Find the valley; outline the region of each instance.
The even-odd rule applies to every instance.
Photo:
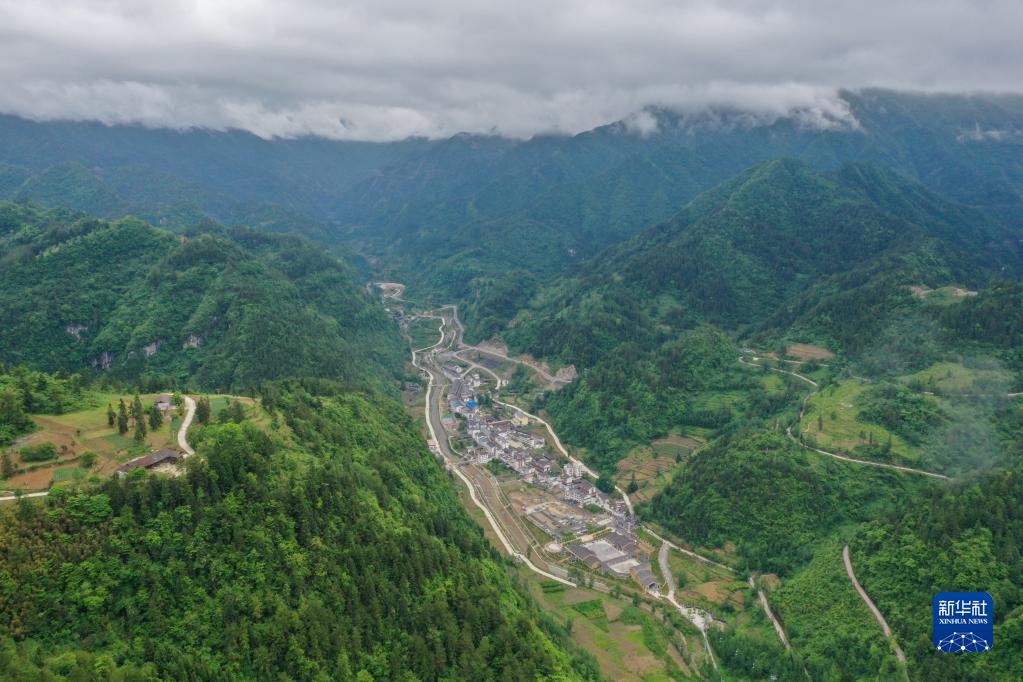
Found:
[[[385,141],[261,136],[243,130],[167,129],[0,117],[0,679],[137,681],[158,679],[411,680],[827,680],[1012,680],[1023,675],[1023,394],[1022,101],[1019,96],[939,95],[865,89],[835,94],[854,126],[816,126],[791,113],[762,117],[729,108],[642,110],[643,132],[632,117],[573,134],[416,136]],[[987,591],[996,605],[994,648],[976,656],[943,654],[930,641],[931,598],[949,590]]]
[[[455,304],[432,311],[405,310],[400,288],[392,284],[379,284],[389,310],[404,320],[411,317],[439,321],[437,343],[412,351],[412,362],[427,378],[423,411],[431,449],[443,459],[446,468],[464,483],[472,505],[481,511],[487,526],[507,553],[541,581],[625,598],[647,609],[664,602],[699,631],[707,665],[719,670],[707,632],[726,623],[701,606],[679,601],[670,554],[677,552],[683,563],[694,562],[697,572],[709,568],[727,583],[735,583],[734,569],[671,542],[637,521],[629,494],[616,485],[610,497],[592,485],[600,476],[566,450],[549,422],[497,397],[507,380],[488,367],[461,358],[463,352],[480,348],[466,345]],[[516,450],[501,450],[505,474],[494,475],[486,464],[500,461],[493,448],[500,448],[491,438],[492,429],[508,423],[495,420],[488,408],[477,407],[477,395],[486,393],[486,402],[504,415],[510,410],[522,426],[532,422],[543,427],[550,444],[530,446],[543,450],[549,447],[565,472],[560,480],[538,468],[541,461],[548,472],[553,461],[541,454],[537,458]],[[757,597],[741,597],[747,585],[739,580],[739,618],[750,620],[747,611],[766,613],[786,650],[789,646],[762,590],[758,590],[751,575],[749,582]],[[477,445],[465,452],[456,452],[451,444],[460,431],[451,421],[466,421],[470,430],[477,429]],[[525,477],[528,505],[511,500],[507,480],[517,481]],[[530,362],[517,360],[501,353],[502,360],[527,366],[550,388],[555,378]],[[463,413],[451,419],[442,416],[449,404]],[[715,598],[704,602],[716,612],[720,607]],[[617,549],[631,546],[632,558]],[[551,489],[565,491],[561,502]],[[489,375],[491,381],[481,381],[478,373]],[[631,565],[629,569],[619,568],[614,562]],[[686,592],[704,601],[703,594]],[[656,562],[659,579],[650,564]],[[693,667],[700,658],[686,661]]]

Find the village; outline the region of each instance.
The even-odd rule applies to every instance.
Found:
[[[480,374],[448,361],[441,369],[450,383],[446,402],[452,416],[441,421],[452,436],[464,436],[471,444],[462,451],[462,465],[493,468],[496,461],[516,475],[526,489],[509,496],[517,513],[552,537],[546,548],[549,552],[579,561],[591,570],[598,570],[617,579],[637,581],[645,590],[657,594],[659,582],[653,572],[648,557],[635,536],[636,523],[623,499],[603,492],[587,477],[581,464],[552,453],[545,438],[529,430],[530,418],[496,404],[484,408],[477,395],[484,383]]]

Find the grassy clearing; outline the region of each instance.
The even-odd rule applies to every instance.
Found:
[[[785,381],[779,373],[769,372],[760,377],[761,384],[768,393],[769,394],[774,394],[783,393],[787,387]]]
[[[174,442],[176,425],[175,420],[166,420],[161,428],[155,432],[149,432],[141,444],[134,441],[130,431],[124,435],[119,434],[116,427],[108,426],[106,413],[108,403],[116,408],[121,398],[129,405],[134,395],[97,393],[92,402],[94,406],[87,409],[61,415],[40,415],[32,417],[38,429],[21,439],[8,449],[12,454],[12,461],[22,470],[1,484],[4,489],[28,491],[48,489],[53,482],[68,482],[94,476],[109,476],[123,462],[170,445]],[[46,442],[54,443],[58,451],[58,457],[53,461],[29,467],[22,463],[16,453],[21,445],[34,445]],[[86,471],[78,461],[87,451],[96,454],[96,460]],[[140,396],[144,405],[152,403],[159,394],[147,394]]]
[[[737,389],[733,391],[704,392],[695,396],[690,405],[691,409],[696,410],[703,410],[736,409],[744,403],[746,399],[746,393]]]
[[[944,362],[934,364],[926,369],[897,379],[902,384],[940,395],[954,396],[967,395],[998,395],[1010,392],[1013,380],[1012,374],[998,366],[994,360],[985,362],[977,361],[971,368],[961,363]]]
[[[869,384],[859,379],[850,378],[811,396],[807,402],[806,412],[800,426],[805,439],[823,449],[862,456],[855,448],[871,444],[884,444],[891,440],[892,459],[912,464],[920,464],[922,459],[921,451],[908,443],[898,435],[879,425],[859,421],[858,398]]]
[[[407,330],[412,342],[413,347],[417,349],[433,345],[440,339],[440,334],[438,330],[440,325],[440,320],[431,318],[417,318],[410,323]]]

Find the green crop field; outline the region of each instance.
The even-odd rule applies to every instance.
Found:
[[[563,622],[570,622],[572,639],[596,658],[606,679],[642,682],[664,682],[693,678],[693,670],[704,663],[702,640],[698,632],[686,622],[679,622],[678,627],[670,627],[661,622],[661,615],[633,605],[628,594],[618,597],[589,590],[569,587],[549,581],[538,581],[533,573],[525,572],[520,573],[530,587],[530,591],[545,610]]]
[[[907,386],[916,387],[942,395],[956,396],[961,395],[996,395],[1006,393],[1013,389],[1013,375],[991,359],[974,367],[969,367],[961,363],[941,362],[915,373],[902,377],[898,380]]]
[[[855,449],[860,446],[866,446],[870,443],[885,444],[890,440],[893,459],[913,464],[919,464],[923,458],[920,450],[882,426],[860,421],[857,400],[868,384],[858,379],[848,379],[808,398],[806,412],[801,423],[801,431],[809,443],[816,443],[817,447],[827,450],[856,455]]]

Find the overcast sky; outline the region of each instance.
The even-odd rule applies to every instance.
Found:
[[[844,115],[834,95],[837,88],[870,86],[949,91],[1023,91],[1023,0],[507,0],[499,4],[478,0],[0,0],[0,111],[38,118],[82,118],[163,126],[242,127],[264,136],[314,133],[338,138],[389,139],[415,135],[441,136],[463,131],[525,136],[540,132],[575,132],[620,118],[649,105],[689,108],[707,104],[736,105],[777,114],[795,108],[830,121]]]

